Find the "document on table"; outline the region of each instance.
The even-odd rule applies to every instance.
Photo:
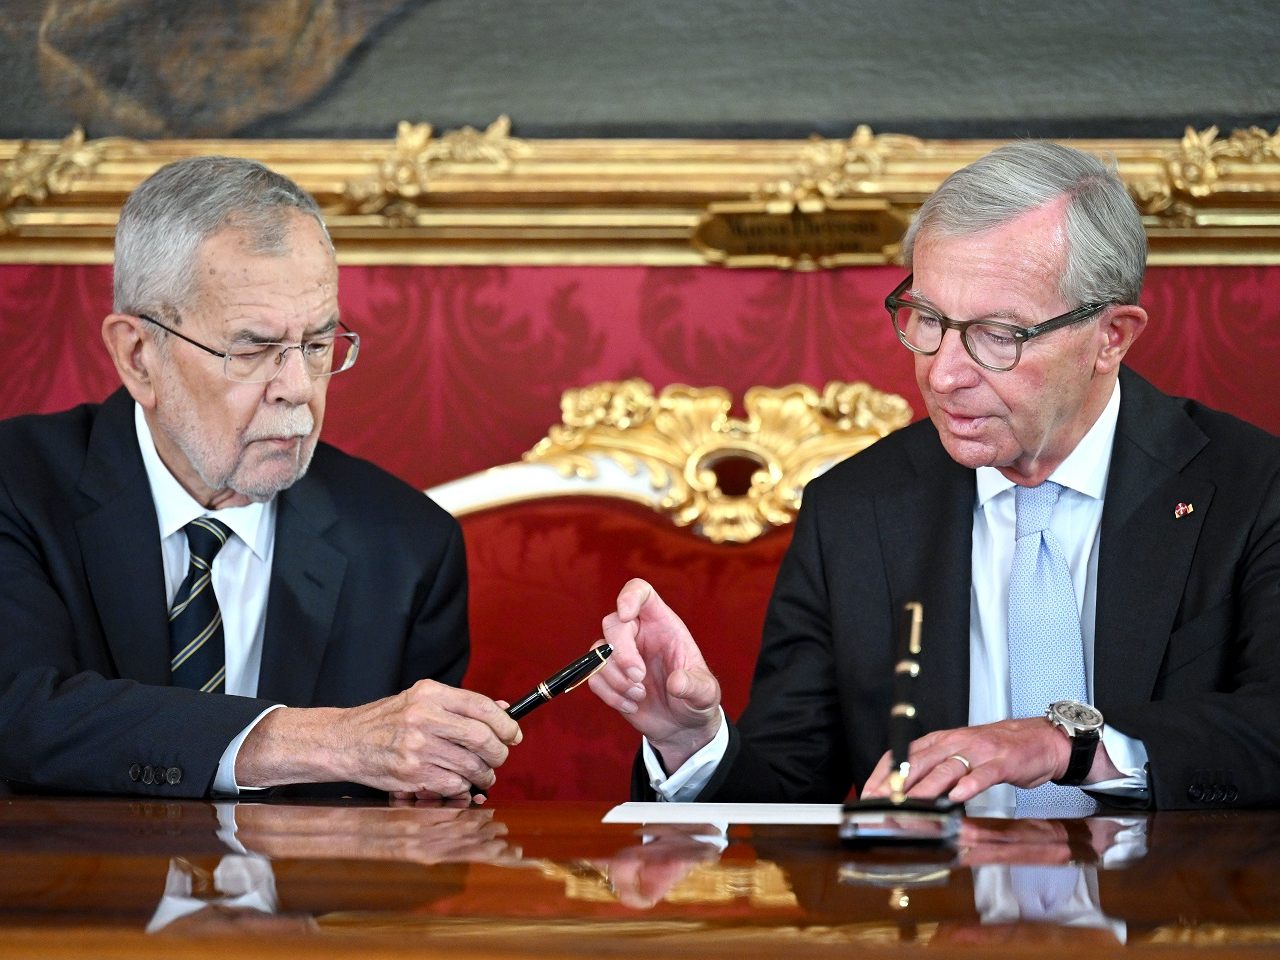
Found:
[[[602,818],[604,823],[668,823],[679,824],[702,823],[754,824],[804,824],[837,825],[842,821],[842,804],[798,803],[699,803],[627,802],[614,807]]]

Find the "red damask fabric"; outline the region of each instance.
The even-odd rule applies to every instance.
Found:
[[[360,364],[332,384],[325,438],[355,454],[371,459],[420,488],[517,458],[559,420],[559,396],[565,388],[599,380],[641,376],[659,387],[673,382],[725,386],[738,398],[750,385],[861,379],[904,396],[923,415],[909,355],[896,341],[880,303],[902,274],[898,267],[873,267],[801,273],[713,268],[579,267],[383,267],[343,267],[340,296],[345,319],[364,339]],[[1153,320],[1129,356],[1133,366],[1163,389],[1224,409],[1280,433],[1280,394],[1272,386],[1280,355],[1280,268],[1276,267],[1169,267],[1150,270],[1144,302]],[[118,382],[99,340],[99,323],[110,307],[110,270],[104,266],[0,265],[0,329],[8,349],[0,393],[0,416],[59,409],[105,396]]]
[[[566,267],[343,267],[340,298],[345,321],[364,338],[359,366],[331,382],[325,438],[422,488],[518,458],[558,420],[562,390],[600,380],[640,376],[655,384],[722,385],[739,399],[750,386],[857,379],[902,395],[923,415],[909,354],[897,343],[881,304],[900,277],[900,268],[882,267],[803,273],[710,268]],[[592,503],[593,510],[557,501],[465,517],[472,587],[473,662],[466,685],[496,697],[516,698],[600,638],[600,621],[628,576],[649,577],[689,624],[723,683],[731,716],[744,704],[768,594],[789,533],[779,531],[748,547],[714,546],[633,505]],[[1173,267],[1151,269],[1143,302],[1153,319],[1129,356],[1133,367],[1168,392],[1193,397],[1280,433],[1280,393],[1273,387],[1280,354],[1280,267]],[[0,417],[61,409],[105,397],[119,383],[99,339],[100,320],[110,309],[110,269],[98,266],[0,265],[0,332],[6,348],[0,387]],[[538,710],[524,721],[526,740],[503,770],[495,797],[624,798],[636,740],[625,723],[583,690],[566,701]]]

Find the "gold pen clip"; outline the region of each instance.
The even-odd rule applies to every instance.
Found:
[[[565,689],[566,693],[575,689],[585,683],[603,668],[607,662],[607,657],[600,653],[601,648],[597,647],[593,649],[600,661],[595,667],[580,680]]]

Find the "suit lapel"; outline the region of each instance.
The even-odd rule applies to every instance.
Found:
[[[1137,376],[1124,369],[1121,384],[1121,404],[1101,526],[1095,630],[1094,699],[1101,710],[1149,700],[1188,575],[1200,531],[1216,488],[1211,482],[1183,477],[1179,472],[1209,441],[1176,404]],[[1177,511],[1178,504],[1192,504],[1193,512]]]
[[[168,643],[156,640],[168,636],[163,567],[158,536],[158,522],[134,428],[132,399],[122,388],[101,406],[90,436],[85,465],[78,488],[94,505],[75,520],[86,576],[117,673],[146,684],[170,684]]]
[[[904,492],[883,495],[883,553],[897,630],[898,614],[905,602],[919,599],[923,608],[921,671],[917,681],[916,704],[923,731],[964,726],[968,724],[969,653],[972,516],[976,492],[974,472],[958,465],[948,456],[931,428],[916,434],[922,441],[908,446],[908,455],[923,483],[904,484]]]
[[[279,495],[274,551],[258,695],[292,705],[310,705],[333,627],[333,623],[347,565],[346,557],[326,540],[323,533],[337,521],[338,513],[325,487],[313,476],[307,476]]]

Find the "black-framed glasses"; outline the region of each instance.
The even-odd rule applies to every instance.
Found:
[[[924,355],[934,355],[940,348],[946,329],[956,329],[969,356],[984,368],[997,372],[1011,371],[1019,362],[1023,346],[1027,341],[1052,331],[1092,318],[1105,308],[1120,301],[1102,301],[1087,303],[1061,315],[1029,327],[988,320],[955,321],[928,306],[911,299],[907,291],[913,279],[910,273],[885,299],[885,306],[889,313],[899,340],[911,351]]]
[[[216,350],[145,314],[138,314],[139,318],[155,325],[186,342],[223,361],[223,371],[226,378],[238,382],[269,382],[283,370],[289,350],[298,350],[308,374],[317,379],[346,371],[354,365],[359,353],[360,337],[339,320],[342,331],[309,338],[299,343],[245,341],[233,343],[226,352]]]

